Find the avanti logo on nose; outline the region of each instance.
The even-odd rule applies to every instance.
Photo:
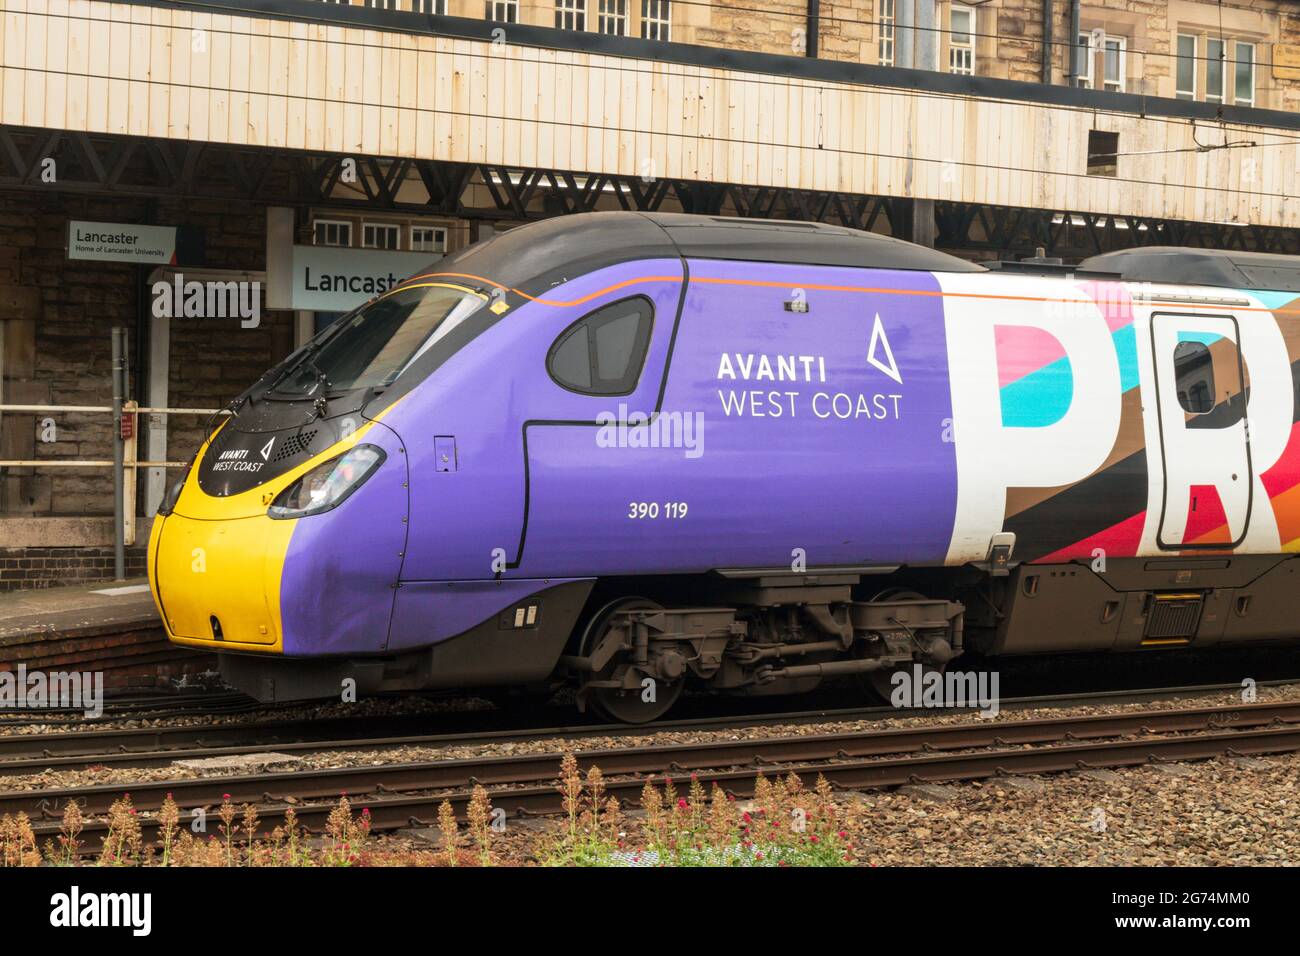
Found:
[[[274,443],[275,439],[272,437],[260,451],[260,453],[264,460],[269,460],[269,455]]]

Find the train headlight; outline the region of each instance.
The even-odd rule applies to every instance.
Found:
[[[310,470],[279,494],[268,509],[267,516],[281,519],[302,517],[327,511],[337,506],[355,491],[378,467],[386,457],[383,450],[374,445],[362,444],[353,448],[343,455],[325,462]]]

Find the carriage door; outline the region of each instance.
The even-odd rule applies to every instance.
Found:
[[[1240,352],[1238,324],[1234,316],[1156,313],[1150,318],[1164,489],[1157,543],[1167,550],[1235,548],[1245,536],[1252,506],[1253,482],[1246,404],[1247,372]]]

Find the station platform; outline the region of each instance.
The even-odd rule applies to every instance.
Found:
[[[169,644],[144,577],[124,581],[16,591],[0,593],[0,671],[13,671],[23,664],[28,671],[103,671],[105,688],[167,688],[185,677],[215,670],[214,656]]]

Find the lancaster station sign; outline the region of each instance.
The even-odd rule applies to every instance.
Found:
[[[69,220],[66,247],[69,260],[107,261],[154,265],[196,264],[202,260],[203,237],[201,231],[187,227],[97,222]]]
[[[381,294],[409,276],[426,268],[441,257],[433,253],[417,253],[382,250],[293,245],[291,256],[291,280],[289,286],[290,301],[273,307],[326,312],[340,312],[347,311],[375,296]]]

